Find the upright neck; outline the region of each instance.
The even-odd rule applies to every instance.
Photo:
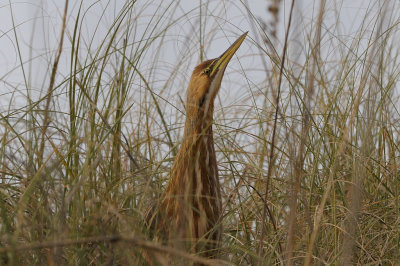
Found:
[[[183,141],[173,166],[171,174],[170,189],[174,190],[179,187],[181,188],[185,187],[192,191],[175,191],[175,194],[184,194],[188,193],[192,195],[204,195],[218,198],[220,188],[218,178],[218,171],[216,161],[216,156],[214,146],[212,126],[212,119],[204,119],[202,123],[188,119],[186,121]],[[187,186],[179,186],[173,185],[174,183],[187,184]]]
[[[166,213],[174,219],[173,230],[189,238],[200,238],[213,231],[208,237],[214,240],[219,239],[219,231],[215,227],[221,215],[221,195],[216,158],[214,147],[212,129],[212,119],[208,120],[206,124],[190,120],[186,121],[183,141],[172,168],[170,181],[167,188],[162,202]],[[189,230],[190,234],[186,235]]]

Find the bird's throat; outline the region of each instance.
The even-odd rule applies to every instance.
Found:
[[[181,188],[185,188],[185,191],[179,191],[177,190],[173,192],[177,197],[181,197],[178,195],[189,195],[190,199],[184,199],[190,201],[194,200],[196,201],[202,198],[206,198],[209,200],[219,199],[220,189],[214,144],[211,120],[209,123],[194,127],[188,128],[192,125],[188,120],[187,122],[183,141],[172,169],[170,183],[167,190]],[[177,186],[178,183],[182,185]]]

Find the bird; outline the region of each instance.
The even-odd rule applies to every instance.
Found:
[[[212,126],[213,121],[214,101],[219,91],[226,68],[233,56],[246,38],[248,31],[239,37],[222,55],[214,59],[204,61],[194,68],[190,80],[187,91],[186,110],[186,118],[183,137],[180,148],[176,156],[171,170],[168,184],[160,199],[157,210],[152,209],[149,213],[147,218],[151,228],[155,229],[155,234],[162,234],[162,238],[171,246],[208,258],[216,258],[220,246],[222,229],[221,222],[222,212],[221,186],[220,186]]]

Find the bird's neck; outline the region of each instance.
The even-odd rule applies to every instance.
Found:
[[[174,222],[172,226],[177,233],[186,233],[188,229],[191,233],[190,238],[198,238],[203,236],[212,229],[220,217],[222,208],[221,203],[220,186],[218,178],[218,172],[213,141],[212,126],[212,121],[208,121],[206,124],[200,125],[187,120],[185,128],[184,138],[171,171],[171,177],[167,188],[162,200],[163,208],[167,215],[173,216]],[[194,219],[198,219],[197,227],[187,227]],[[198,126],[193,127],[194,124]]]
[[[170,184],[177,183],[186,184],[193,189],[198,190],[200,185],[202,186],[201,190],[194,193],[195,194],[205,194],[214,196],[218,193],[215,189],[219,190],[218,172],[217,168],[215,151],[213,141],[212,120],[208,120],[201,124],[188,120],[186,122],[183,140],[172,169]],[[183,192],[175,191],[178,195]]]

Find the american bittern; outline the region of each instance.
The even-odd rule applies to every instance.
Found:
[[[150,216],[152,227],[158,231],[163,233],[168,242],[176,247],[182,247],[191,252],[204,252],[203,256],[213,257],[220,241],[221,231],[220,221],[221,217],[221,196],[216,157],[214,146],[212,126],[214,105],[214,100],[219,90],[225,70],[229,62],[244,40],[247,35],[247,31],[235,41],[220,57],[203,62],[194,69],[188,88],[186,107],[186,119],[182,143],[172,168],[169,184],[161,200],[157,214],[153,212]]]

